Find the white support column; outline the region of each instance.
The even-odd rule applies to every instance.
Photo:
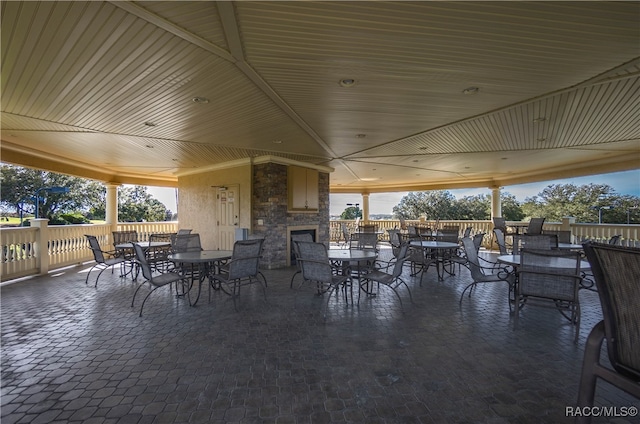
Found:
[[[48,273],[49,267],[49,256],[48,245],[49,240],[48,219],[38,218],[40,219],[32,219],[30,222],[31,227],[37,227],[39,230],[36,235],[35,248],[35,254],[37,262],[37,266],[39,269],[39,275],[44,275]]]
[[[363,216],[362,218],[365,222],[369,221],[369,193],[362,193]]]
[[[118,211],[117,188],[121,185],[117,183],[105,183],[106,191],[106,202],[105,215],[106,223],[111,225],[111,231],[117,231],[118,217]]]
[[[500,187],[490,187],[491,191],[491,218],[498,217],[502,217],[501,201],[500,194]]]

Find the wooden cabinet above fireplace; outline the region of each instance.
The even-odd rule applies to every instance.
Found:
[[[288,166],[287,182],[288,184],[288,208],[289,212],[296,212],[300,213],[311,212],[318,212],[319,204],[319,188],[318,184],[319,180],[317,170],[296,166]]]

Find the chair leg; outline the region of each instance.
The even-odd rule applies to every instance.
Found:
[[[135,306],[134,305],[135,299],[139,291],[146,283],[146,281],[142,283],[141,283],[138,287],[134,293],[134,295],[132,299],[131,307]]]
[[[139,316],[142,317],[142,312],[145,304],[147,300],[152,293],[160,287],[154,287],[147,295],[144,299],[141,306]]]
[[[96,268],[97,264],[96,264],[92,266],[88,272],[85,280],[85,284],[87,285],[88,283],[89,277],[92,271]]]
[[[471,296],[471,292],[477,283],[476,282],[470,283],[472,284],[467,285],[463,291],[460,296],[459,303],[461,305],[464,295],[467,290],[469,290],[469,297]]]
[[[301,273],[301,271],[299,270],[295,272],[292,277],[290,283],[290,288],[293,288],[293,283],[296,276],[297,275]]]
[[[594,402],[597,376],[595,368],[599,366],[601,347],[605,337],[604,328],[604,321],[600,321],[592,330],[589,335],[585,347],[583,364],[578,394],[577,405],[580,408],[589,407],[593,406]],[[583,424],[587,424],[591,422],[591,416],[582,416],[576,418],[576,423]]]

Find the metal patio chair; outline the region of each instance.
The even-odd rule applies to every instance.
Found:
[[[404,263],[408,258],[408,244],[405,243],[400,246],[397,256],[393,265],[393,269],[391,273],[386,272],[379,269],[375,269],[363,276],[360,282],[360,287],[366,284],[367,288],[365,290],[368,294],[372,290],[369,286],[369,283],[375,283],[379,286],[382,285],[391,289],[396,295],[400,302],[401,309],[404,311],[402,300],[397,290],[397,288],[403,285],[406,287],[411,303],[413,303],[413,301],[410,289],[406,283],[401,277],[403,269]],[[360,301],[360,290],[358,290],[358,305]]]
[[[580,313],[579,290],[582,277],[580,270],[581,257],[579,252],[558,250],[534,250],[526,248],[520,252],[520,264],[517,270],[518,280],[516,287],[516,298],[519,305],[538,306],[554,308],[559,310],[575,327],[574,343],[578,341],[580,326]],[[520,307],[515,308],[514,328],[518,327]],[[567,262],[567,266],[555,267],[552,263],[558,259]]]
[[[351,298],[351,302],[353,305],[353,295],[352,280],[350,276],[342,274],[342,269],[332,266],[328,258],[326,246],[322,243],[298,242],[300,256],[299,260],[301,264],[303,280],[296,291],[296,296],[298,291],[305,282],[315,284],[318,294],[328,293],[326,304],[323,316],[326,319],[329,302],[332,294],[340,289],[342,289],[348,304],[348,297],[350,292]]]
[[[298,246],[298,242],[313,242],[313,235],[306,233],[302,234],[295,234],[291,235],[291,242],[294,255],[296,262],[297,271],[293,275],[290,282],[290,288],[293,288],[293,283],[296,276],[302,272],[301,265],[299,262],[299,257],[300,255]]]
[[[594,326],[587,339],[577,402],[577,407],[593,407],[597,379],[600,378],[634,396],[640,400],[640,308],[637,303],[640,298],[640,249],[597,243],[584,243],[584,249],[586,256],[590,263],[596,283],[604,319]],[[602,364],[600,358],[602,344],[605,339],[610,366]],[[589,423],[591,419],[588,415],[576,418],[577,423]]]
[[[531,218],[529,222],[529,224],[527,228],[526,234],[533,235],[538,235],[542,234],[543,225],[545,220],[545,218],[541,217],[543,218]]]
[[[216,274],[211,275],[209,287],[209,302],[211,299],[211,288],[217,289],[218,287],[224,292],[232,297],[236,311],[238,310],[237,305],[237,301],[241,292],[241,288],[258,282],[262,287],[265,300],[266,302],[266,294],[267,282],[262,273],[260,273],[259,266],[264,239],[260,238],[246,240],[239,240],[234,243],[231,260],[221,268]]]
[[[141,269],[144,280],[138,287],[135,292],[132,300],[131,307],[134,306],[136,297],[140,289],[148,283],[151,287],[151,289],[142,302],[139,315],[141,317],[145,303],[151,294],[161,287],[170,286],[174,283],[182,282],[183,292],[186,292],[189,303],[191,306],[191,301],[189,295],[189,283],[186,282],[186,278],[185,276],[174,271],[161,272],[152,270],[151,266],[147,259],[145,250],[138,244],[134,244],[134,251],[139,268]]]
[[[94,287],[97,287],[98,280],[103,272],[109,268],[113,269],[117,265],[121,266],[126,262],[124,257],[118,256],[118,252],[114,251],[106,251],[102,250],[96,236],[90,235],[85,235],[88,241],[93,254],[95,263],[89,270],[86,277],[85,284],[88,284],[89,276],[94,269],[99,269],[100,271],[96,277]]]
[[[468,296],[471,297],[472,291],[478,284],[491,283],[489,284],[501,283],[506,283],[508,287],[508,292],[507,294],[509,306],[511,308],[512,299],[511,295],[514,289],[515,283],[515,274],[503,270],[497,273],[493,273],[495,267],[485,267],[481,265],[475,246],[473,239],[465,237],[462,241],[467,260],[466,264],[471,274],[473,282],[467,285],[460,295],[459,304],[461,304],[465,293],[469,291]]]

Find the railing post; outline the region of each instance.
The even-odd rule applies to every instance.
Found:
[[[575,217],[563,217],[562,220],[561,230],[564,231],[569,231],[573,228],[570,227],[574,224],[575,224]]]
[[[31,227],[39,228],[36,234],[35,249],[35,253],[39,275],[47,274],[49,269],[49,238],[48,219],[40,219],[32,219],[30,222]]]
[[[576,241],[577,236],[573,234],[573,232],[572,225],[575,224],[575,217],[563,217],[561,226],[560,230],[563,231],[571,231],[571,239],[572,243],[575,239]]]

